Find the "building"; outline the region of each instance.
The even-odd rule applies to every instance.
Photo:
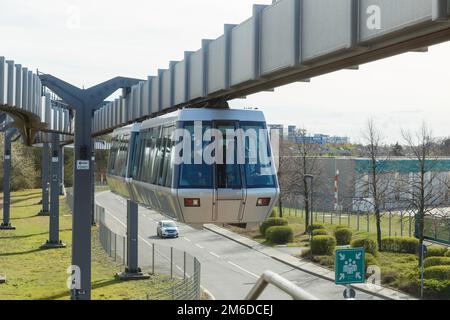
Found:
[[[370,174],[370,159],[366,158],[346,157],[317,157],[320,169],[320,175],[317,179],[314,194],[314,210],[326,212],[334,211],[338,208],[345,212],[365,212],[373,210],[373,199],[370,198],[371,194],[369,190]],[[386,195],[383,199],[382,206],[383,210],[396,210],[405,209],[410,206],[412,197],[412,184],[418,177],[418,161],[406,158],[395,158],[382,161],[380,180]],[[430,201],[435,205],[450,206],[450,200],[449,184],[450,180],[450,158],[440,158],[429,161],[430,171],[426,176],[429,181],[428,185],[431,191]],[[297,197],[288,203],[294,207],[302,208],[303,200]]]
[[[288,125],[287,127],[281,124],[269,124],[268,127],[270,133],[273,130],[278,130],[279,136],[286,140],[296,143],[308,143],[315,144],[323,146],[328,144],[332,144],[339,145],[347,144],[351,141],[348,137],[332,136],[321,134],[308,135],[306,134],[298,134],[298,128],[294,125]]]

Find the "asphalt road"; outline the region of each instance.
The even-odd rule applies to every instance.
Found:
[[[171,247],[184,251],[197,258],[201,264],[201,280],[202,286],[212,293],[216,299],[224,300],[237,299],[243,299],[253,286],[262,273],[269,270],[279,274],[320,299],[343,299],[344,286],[336,286],[334,283],[290,267],[267,256],[207,230],[198,230],[183,224],[179,224],[180,237],[176,239],[159,239],[156,235],[157,222],[165,218],[159,214],[146,208],[139,207],[139,257],[141,266],[146,266],[151,250],[151,244],[155,242],[156,246]],[[117,234],[125,235],[126,217],[126,200],[121,197],[109,192],[95,194],[97,203],[106,208],[106,223]],[[288,295],[274,287],[268,286],[260,298],[266,300],[292,299]],[[377,299],[377,298],[362,292],[357,292],[357,299]]]

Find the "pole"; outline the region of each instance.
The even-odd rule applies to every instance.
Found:
[[[74,207],[73,218],[72,247],[72,264],[78,267],[80,272],[78,285],[72,291],[72,300],[91,300],[91,232],[92,216],[91,212],[92,194],[91,190],[92,180],[92,166],[90,159],[92,144],[92,107],[86,106],[84,104],[76,109],[75,116],[74,169],[74,185],[73,189]]]
[[[138,266],[138,204],[130,200],[127,200],[127,264],[124,272],[122,272],[117,275],[119,279],[124,280],[132,280],[147,279],[150,277],[148,274],[144,274]]]
[[[61,248],[67,246],[61,242],[59,238],[59,199],[60,183],[59,185],[60,169],[59,165],[60,159],[60,147],[58,141],[58,135],[53,133],[52,138],[51,151],[52,155],[51,162],[51,177],[50,200],[50,208],[49,231],[49,240],[40,247],[44,249]]]
[[[92,147],[92,154],[91,158],[92,166],[92,200],[91,204],[92,208],[91,207],[92,216],[92,220],[91,222],[92,226],[96,226],[95,217],[94,218],[95,202],[95,140],[93,140]]]
[[[42,154],[41,170],[42,178],[41,182],[42,184],[42,207],[41,211],[37,214],[40,216],[48,216],[49,214],[49,145],[47,142],[43,143]]]
[[[4,134],[4,153],[3,170],[4,174],[3,179],[3,221],[0,226],[0,230],[15,230],[15,227],[11,226],[10,219],[10,188],[11,166],[11,140],[13,132],[10,128]]]
[[[420,250],[421,250],[420,255],[421,253],[421,290],[420,294],[422,300],[424,296],[424,269],[425,247],[424,249],[425,245],[423,244],[422,243]]]
[[[65,196],[64,174],[64,146],[60,146],[60,156],[59,169],[60,179],[59,193],[61,196]]]

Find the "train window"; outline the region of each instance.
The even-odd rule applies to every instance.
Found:
[[[167,187],[171,187],[172,185],[173,166],[172,163],[172,152],[174,145],[173,141],[172,140],[172,135],[175,129],[175,126],[170,126],[167,131],[166,142],[166,146],[164,158],[164,162],[165,180],[165,184],[163,184]]]
[[[132,152],[130,159],[130,167],[132,168],[131,177],[135,177],[137,174],[137,163],[139,159],[139,151],[138,149],[140,145],[139,141],[140,139],[139,133],[133,133],[133,139],[131,140],[133,143],[133,145],[130,151],[131,152]]]
[[[180,165],[179,184],[179,188],[192,189],[203,189],[212,188],[213,180],[213,166],[207,165],[203,160],[203,164],[195,164],[194,159],[194,147],[195,143],[194,138],[194,122],[183,122],[182,127],[190,132],[191,140],[191,159],[190,163],[184,163]],[[203,122],[202,127],[203,135],[205,131],[211,128],[211,122]],[[203,148],[209,143],[203,141]]]
[[[222,154],[223,160],[216,164],[217,184],[218,188],[232,189],[241,188],[242,186],[241,178],[240,165],[237,160],[237,142],[234,134],[235,132],[235,122],[221,122],[216,125],[216,128],[221,131],[222,135],[222,146],[223,150]],[[227,155],[233,155],[234,157],[231,162],[227,160]],[[229,130],[231,133],[230,137],[226,135]]]
[[[244,169],[246,181],[246,188],[256,188],[275,187],[276,183],[276,179],[272,168],[270,142],[266,128],[265,123],[261,122],[241,122],[240,127],[246,133],[245,138],[245,162]],[[250,141],[251,134],[248,133],[253,129],[256,134],[256,141]],[[263,146],[267,150],[260,150]]]
[[[157,127],[152,130],[150,142],[150,160],[148,164],[148,179],[149,183],[157,185],[158,180],[158,173],[160,161],[159,157],[160,153],[159,149],[161,142],[160,134],[161,130],[161,127]]]

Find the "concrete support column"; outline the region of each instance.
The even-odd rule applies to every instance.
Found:
[[[59,189],[59,193],[61,196],[65,196],[64,174],[64,146],[60,146],[60,152],[59,171],[60,175],[59,180],[59,185],[60,185]]]
[[[55,248],[62,248],[67,246],[59,240],[59,199],[60,183],[59,179],[60,175],[60,148],[57,134],[53,134],[51,149],[51,175],[50,198],[50,208],[49,231],[49,240],[41,247],[46,249]]]
[[[0,226],[0,230],[15,230],[15,227],[11,226],[10,219],[10,189],[11,167],[11,140],[13,131],[10,129],[5,132],[4,137],[4,151],[3,174],[3,221]]]
[[[42,208],[40,212],[37,214],[40,216],[48,216],[50,211],[49,210],[49,147],[48,143],[44,143],[43,145],[42,152],[42,160],[41,164],[42,180]]]
[[[148,274],[144,274],[138,266],[138,206],[134,201],[127,200],[127,266],[124,272],[118,274],[118,277],[122,280],[132,280],[147,279],[150,277]]]
[[[92,149],[92,154],[91,158],[92,168],[92,194],[91,211],[92,219],[91,217],[91,222],[92,226],[96,226],[95,217],[95,139],[93,140]]]

